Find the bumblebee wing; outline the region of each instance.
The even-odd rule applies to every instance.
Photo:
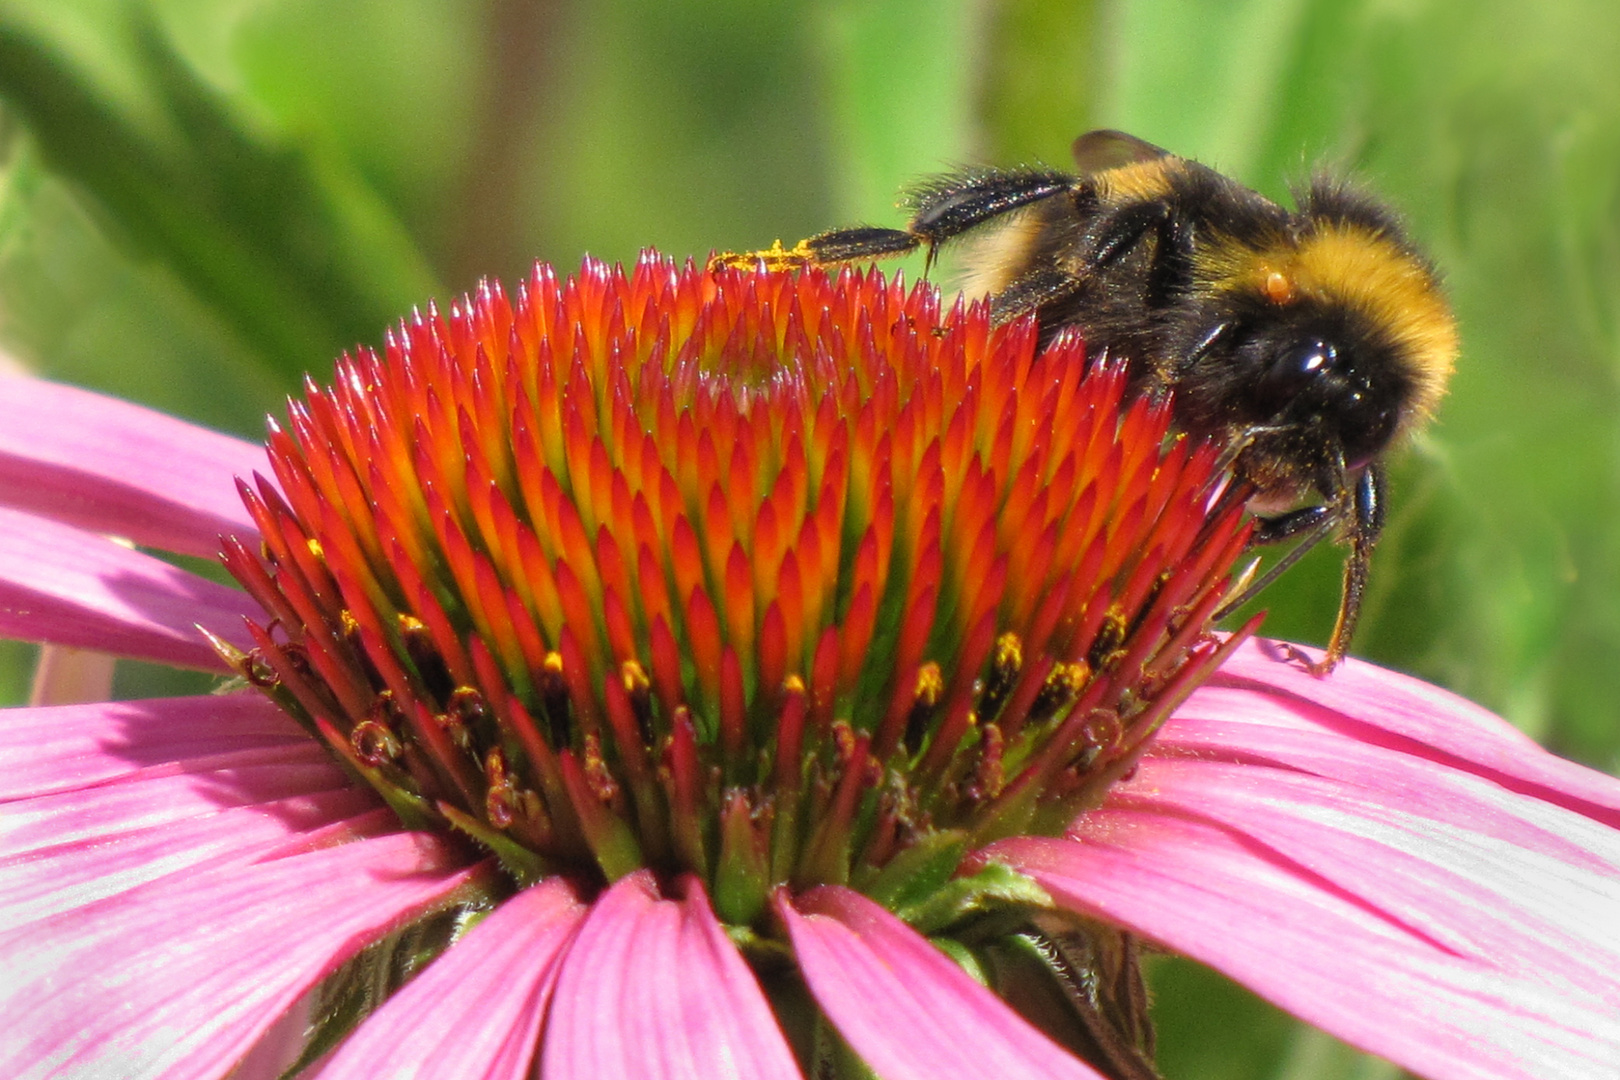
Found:
[[[1072,154],[1079,173],[1088,176],[1118,168],[1171,156],[1166,150],[1120,131],[1107,129],[1090,131],[1076,138],[1072,145]]]

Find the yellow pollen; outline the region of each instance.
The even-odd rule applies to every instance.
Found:
[[[621,668],[621,677],[624,688],[629,695],[646,694],[650,687],[650,681],[640,663],[633,659],[623,661]],[[560,655],[558,669],[560,672]]]
[[[1043,684],[1040,696],[1045,699],[1050,711],[1055,711],[1078,698],[1092,675],[1090,665],[1083,661],[1055,663]]]
[[[945,688],[944,681],[938,664],[931,661],[919,667],[914,692],[914,699],[917,704],[927,707],[932,707],[937,703]]]
[[[1008,669],[1017,670],[1022,668],[1022,642],[1016,633],[1008,632],[1003,634],[997,639],[996,648],[995,664],[998,669]]]
[[[721,269],[750,270],[761,264],[769,271],[778,271],[803,268],[815,264],[815,258],[805,241],[800,241],[792,249],[784,247],[780,239],[775,239],[769,249],[740,252],[721,252],[709,259],[708,270],[712,272]]]

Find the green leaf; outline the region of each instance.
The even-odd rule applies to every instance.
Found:
[[[265,367],[259,354],[158,261],[133,259],[111,243],[71,188],[41,167],[33,144],[24,136],[13,137],[0,174],[0,298],[5,314],[3,329],[7,346],[48,376],[91,386],[239,433],[262,435],[263,417],[286,387]]]
[[[34,33],[0,23],[0,96],[25,120],[49,167],[69,178],[88,197],[103,227],[132,251],[161,262],[259,355],[266,366],[286,377],[324,364],[335,352],[359,340],[375,340],[382,327],[437,288],[433,276],[412,243],[377,200],[335,161],[257,130],[178,56],[154,21],[139,17],[128,34],[136,69],[161,111],[161,123],[146,121],[127,103],[114,100]]]

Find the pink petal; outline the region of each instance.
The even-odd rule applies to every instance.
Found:
[[[113,702],[0,711],[0,802],[26,797],[95,786],[154,769],[186,770],[190,761],[248,750],[311,743],[308,734],[257,691],[184,698]]]
[[[10,841],[0,859],[0,926],[15,927],[95,902],[167,876],[221,863],[257,861],[284,849],[293,841],[309,841],[320,831],[374,811],[376,801],[366,790],[344,787],[213,810],[142,828],[113,823],[101,832],[81,835],[79,839],[24,848]]]
[[[1620,840],[1611,822],[1618,783],[1554,759],[1495,718],[1449,695],[1352,661],[1322,681],[1248,651],[1244,664],[1193,695],[1161,733],[1150,758],[1062,840],[1012,840],[993,846],[987,854],[1029,874],[1066,906],[1128,928],[1213,966],[1327,1031],[1430,1077],[1613,1077],[1620,1067]],[[1349,696],[1336,686],[1342,675],[1355,685]]]
[[[1620,1012],[1620,865],[1577,850],[1560,834],[1558,816],[1573,817],[1566,811],[1476,782],[1447,778],[1422,787],[1426,799],[1446,798],[1462,822],[1428,814],[1418,807],[1396,805],[1395,787],[1379,792],[1292,772],[1207,762],[1159,761],[1145,763],[1141,775],[1108,805],[1203,820],[1254,840],[1327,888],[1341,890],[1445,950],[1531,982],[1541,982],[1561,994]],[[1515,809],[1526,826],[1503,838]],[[1620,858],[1620,846],[1611,835],[1607,847]],[[1569,822],[1582,833],[1589,822]],[[1479,823],[1466,822],[1471,810]]]
[[[10,802],[0,823],[0,858],[44,845],[94,842],[112,831],[136,831],[215,812],[223,808],[277,800],[354,786],[349,778],[312,739],[304,744],[226,754],[206,764],[195,762],[187,772],[155,770],[116,783]]]
[[[1488,908],[1515,930],[1510,940],[1494,940],[1479,952],[1505,965],[1517,959],[1527,971],[1569,977],[1620,1009],[1620,811],[1620,781],[1551,756],[1494,716],[1453,695],[1363,663],[1347,664],[1341,671],[1361,684],[1356,698],[1345,698],[1337,688],[1318,691],[1334,708],[1301,699],[1293,666],[1266,661],[1252,672],[1274,671],[1289,693],[1263,692],[1224,684],[1197,691],[1163,732],[1154,753],[1186,760],[1159,763],[1153,775],[1177,778],[1162,796],[1233,824],[1344,886],[1461,947],[1455,935],[1488,933]],[[1141,787],[1132,783],[1116,793],[1128,798]],[[1442,740],[1449,750],[1415,738]]]
[[[1504,979],[1483,965],[1463,961],[1331,889],[1313,888],[1308,878],[1256,854],[1243,839],[1201,823],[1099,810],[1095,828],[1109,831],[1113,841],[1018,840],[997,846],[996,856],[1035,878],[1063,906],[1118,924],[1210,965],[1313,1024],[1434,1080],[1457,1078],[1608,1078],[1614,1075],[1617,1028],[1613,1017],[1561,999],[1545,989]]]
[[[315,850],[252,866],[226,866],[166,878],[114,898],[0,935],[0,967],[7,975],[0,987],[0,1074],[12,1077],[80,1076],[163,1077],[167,1080],[221,1077],[314,983],[387,929],[442,902],[472,874],[448,846],[421,834],[396,833]]]
[[[1330,728],[1286,725],[1295,713],[1292,703],[1229,688],[1207,688],[1196,693],[1162,732],[1152,752],[1157,757],[1177,757],[1274,769],[1272,775],[1288,771],[1318,776],[1351,790],[1366,789],[1387,802],[1397,796],[1400,809],[1453,827],[1485,832],[1500,840],[1555,851],[1563,858],[1598,869],[1612,868],[1620,857],[1620,832],[1607,820],[1615,815],[1606,807],[1465,762],[1421,745],[1387,746]],[[1519,749],[1524,758],[1551,756],[1536,747]],[[1501,809],[1488,809],[1481,800],[1506,802]],[[1594,774],[1614,787],[1616,781]]]
[[[587,910],[569,886],[558,878],[522,891],[499,906],[354,1031],[316,1074],[323,1080],[373,1080],[380,1077],[410,1077],[414,1080],[518,1080],[531,1075],[540,1031],[564,954]]]
[[[819,887],[790,902],[781,898],[776,906],[787,925],[800,968],[819,1006],[868,1066],[885,1080],[925,1080],[1076,1077],[1097,1079],[1098,1074],[1050,1041],[917,933],[867,898],[840,886]]]
[[[205,557],[213,555],[219,534],[253,535],[257,530],[237,494],[231,477],[269,471],[263,447],[202,428],[146,408],[76,388],[35,379],[3,377],[0,388],[0,502],[96,532],[128,538],[146,546]]]
[[[684,901],[660,900],[652,875],[642,871],[618,882],[597,900],[567,957],[549,1017],[541,1072],[549,1080],[649,1080],[715,1076],[800,1078],[800,1074],[767,1002],[747,967],[717,921],[700,886],[688,881]]]
[[[121,761],[113,717],[142,717],[134,703],[11,711],[4,714],[7,739],[37,733],[44,760],[61,771],[54,785],[41,777],[24,777],[24,794],[0,797],[0,925],[17,925],[89,903],[177,871],[220,860],[261,857],[306,834],[376,808],[376,800],[347,776],[311,738],[283,734],[263,744],[246,737],[234,749],[218,741],[179,743],[162,756],[139,744]],[[109,746],[99,752],[86,746],[86,718],[95,718]],[[0,770],[30,749],[24,742],[0,749]],[[231,714],[231,698],[208,698],[220,713]],[[207,749],[206,755],[178,758],[174,750]],[[67,734],[50,731],[52,718],[61,720]],[[252,734],[252,724],[237,724],[235,734]],[[236,710],[252,720],[260,710]],[[155,710],[183,716],[182,708]],[[189,735],[182,723],[176,735]]]
[[[246,594],[203,579],[97,536],[18,511],[0,509],[0,636],[70,645],[180,666],[222,671],[224,665],[195,627],[200,624],[245,649],[252,645],[242,629],[243,616],[263,617],[262,611]]]
[[[1614,779],[1542,751],[1530,738],[1484,708],[1421,680],[1359,661],[1345,662],[1327,679],[1317,679],[1290,662],[1281,662],[1277,644],[1254,638],[1240,647],[1199,694],[1223,688],[1267,696],[1266,722],[1283,713],[1290,725],[1338,730],[1357,739],[1468,764],[1476,773],[1534,785],[1542,797],[1620,827],[1620,786]],[[1596,807],[1617,812],[1605,815],[1594,813]]]

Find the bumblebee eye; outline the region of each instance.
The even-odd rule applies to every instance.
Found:
[[[1303,340],[1282,351],[1268,367],[1258,386],[1260,393],[1270,400],[1279,403],[1288,401],[1306,390],[1322,375],[1335,369],[1339,360],[1339,352],[1335,346],[1321,339],[1312,338]]]

